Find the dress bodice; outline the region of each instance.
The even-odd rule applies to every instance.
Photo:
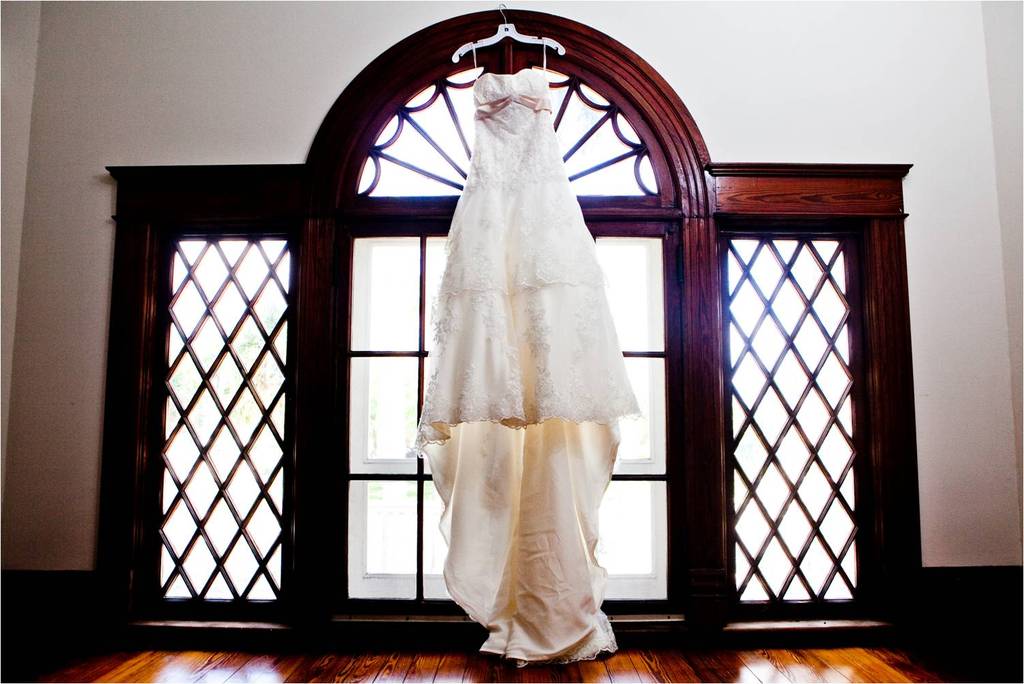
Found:
[[[539,183],[547,184],[567,182],[566,176],[553,125],[553,117],[547,77],[542,71],[529,68],[511,74],[484,73],[476,81],[473,88],[474,101],[476,105],[474,149],[466,188],[479,184],[504,187],[508,191]]]
[[[474,84],[474,100],[478,110],[486,112],[500,102],[518,100],[521,104],[532,100],[545,105],[550,112],[549,85],[543,72],[527,68],[513,74],[496,74],[488,72],[481,75]]]

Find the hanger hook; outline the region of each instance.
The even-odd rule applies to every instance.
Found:
[[[501,14],[504,23],[508,23],[508,21],[504,11],[508,7],[503,3],[499,3],[498,9]]]

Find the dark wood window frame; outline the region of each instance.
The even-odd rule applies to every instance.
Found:
[[[593,233],[602,235],[602,225],[665,238],[666,281],[677,284],[665,292],[667,342],[669,523],[678,541],[669,548],[669,599],[656,608],[685,614],[688,624],[711,626],[751,617],[889,616],[897,609],[920,562],[920,545],[902,181],[910,165],[780,164],[712,164],[693,119],[667,83],[637,55],[607,36],[569,20],[534,12],[514,13],[521,32],[556,36],[569,50],[564,58],[548,58],[552,69],[582,75],[603,92],[613,94],[649,147],[660,194],[633,198],[632,205],[601,197],[580,200]],[[346,522],[332,501],[345,477],[343,364],[339,364],[348,323],[344,293],[351,265],[339,257],[366,221],[396,220],[409,235],[441,233],[456,198],[440,198],[415,202],[355,196],[359,171],[376,134],[410,93],[380,83],[423,84],[450,72],[450,47],[493,30],[493,12],[480,12],[442,22],[405,39],[375,60],[344,91],[325,118],[305,164],[253,166],[110,167],[118,189],[104,436],[99,566],[112,609],[125,620],[149,618],[272,619],[294,624],[325,624],[345,602],[329,600],[344,573]],[[724,231],[839,231],[857,241],[862,320],[864,437],[860,452],[868,467],[858,475],[870,505],[857,533],[862,567],[858,602],[839,611],[791,607],[767,613],[736,605],[731,566],[731,466],[727,451],[720,238]],[[168,241],[177,235],[260,234],[262,230],[288,235],[293,262],[289,366],[291,451],[284,456],[291,478],[285,493],[286,521],[282,597],[276,604],[166,605],[147,588],[156,570],[153,550],[154,466],[161,457],[153,439],[161,377],[162,274]],[[487,57],[493,70],[514,71],[536,60],[509,45]],[[622,612],[650,612],[650,602],[622,603]],[[386,603],[376,602],[363,608],[387,611]]]

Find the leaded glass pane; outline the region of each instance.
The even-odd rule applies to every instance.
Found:
[[[728,287],[726,329],[733,422],[735,581],[741,602],[784,602],[850,600],[856,591],[856,555],[852,465],[855,455],[850,417],[850,392],[854,378],[850,368],[846,266],[849,260],[840,241],[817,239],[743,239],[727,240],[723,275]]]
[[[167,396],[164,419],[163,473],[160,577],[163,597],[177,599],[264,601],[277,599],[280,589],[281,563],[282,499],[272,491],[272,481],[279,488],[283,478],[286,336],[289,251],[285,240],[232,240],[180,240],[174,246],[169,310]],[[282,415],[273,421],[272,410]]]

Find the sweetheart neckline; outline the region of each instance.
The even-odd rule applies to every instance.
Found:
[[[511,78],[516,77],[526,72],[530,72],[534,71],[534,67],[526,67],[512,74],[503,74],[491,72],[484,72],[475,80],[478,81],[484,76],[489,75],[493,77]]]

